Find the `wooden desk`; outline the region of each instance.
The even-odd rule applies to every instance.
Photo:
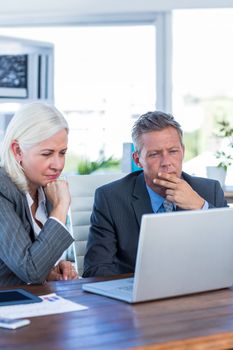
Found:
[[[55,292],[61,296],[88,306],[89,310],[39,317],[31,318],[31,325],[15,330],[0,329],[0,349],[35,350],[52,350],[89,349],[114,350],[134,348],[143,349],[164,349],[192,349],[233,349],[233,290],[228,289],[207,293],[164,300],[131,305],[105,297],[87,293],[81,290],[82,283],[91,279],[82,280],[59,282],[51,282],[42,286],[28,286],[24,288],[38,295]]]
[[[228,203],[233,203],[233,186],[225,186],[224,189],[224,195]]]

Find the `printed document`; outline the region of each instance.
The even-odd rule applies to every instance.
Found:
[[[69,300],[61,297],[54,293],[46,295],[40,296],[43,302],[35,303],[18,305],[2,306],[0,308],[0,317],[15,318],[27,318],[39,316],[55,314],[68,312],[75,311],[79,311],[87,309],[87,307]]]

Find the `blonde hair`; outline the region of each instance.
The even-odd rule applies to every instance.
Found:
[[[30,148],[54,135],[61,130],[64,129],[68,130],[68,124],[61,112],[58,111],[54,106],[39,102],[34,102],[32,103],[26,104],[15,113],[7,128],[1,148],[1,166],[4,167],[7,173],[20,190],[24,191],[28,191],[27,179],[21,166],[16,160],[11,147],[13,141],[16,140],[22,150],[28,148]]]

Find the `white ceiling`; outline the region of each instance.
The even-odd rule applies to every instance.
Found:
[[[126,15],[130,13],[138,14],[145,13],[168,10],[176,8],[231,7],[233,7],[233,0],[9,0],[1,2],[0,25],[13,25],[36,24],[50,24],[87,22],[92,20],[95,16],[100,16],[105,17],[109,16]]]

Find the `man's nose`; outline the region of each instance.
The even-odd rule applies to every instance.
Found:
[[[161,166],[167,166],[171,164],[171,159],[169,153],[165,152],[167,153],[163,153],[161,157]]]

